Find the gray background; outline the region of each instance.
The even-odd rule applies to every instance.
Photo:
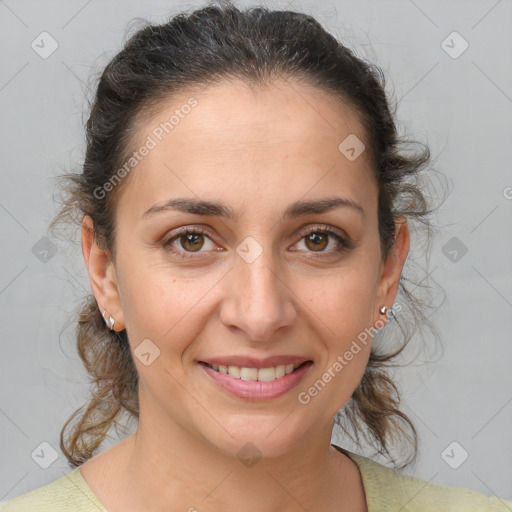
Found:
[[[332,33],[384,68],[397,98],[401,100],[397,116],[410,133],[431,146],[436,168],[448,176],[453,190],[437,216],[441,231],[433,246],[429,272],[444,289],[448,299],[433,317],[440,333],[444,352],[432,363],[395,373],[403,393],[404,410],[414,421],[420,433],[419,459],[406,472],[435,483],[468,488],[512,500],[512,371],[512,314],[512,175],[510,171],[512,136],[512,3],[506,0],[440,1],[417,0],[296,2],[267,2],[270,7],[288,7],[315,15]],[[88,381],[75,350],[70,316],[82,295],[90,291],[79,246],[53,241],[59,252],[44,254],[46,229],[54,211],[52,176],[79,166],[83,151],[82,111],[87,108],[83,93],[91,73],[98,72],[121,47],[128,21],[139,16],[161,23],[168,14],[198,6],[203,2],[66,0],[46,1],[0,0],[0,34],[1,60],[0,95],[2,160],[0,167],[0,233],[2,244],[0,275],[0,316],[2,352],[0,380],[0,502],[56,479],[70,471],[58,447],[58,435],[64,420],[87,399]],[[56,51],[44,60],[30,45],[45,30],[59,43]],[[441,43],[455,30],[470,44],[467,50],[455,59],[447,53]],[[40,467],[45,461],[30,454],[52,451],[41,442],[48,442],[59,456],[47,469]],[[453,53],[461,50],[462,39],[447,40]],[[462,464],[463,450],[470,454]],[[457,257],[448,253],[455,246]],[[115,436],[103,449],[116,442]]]

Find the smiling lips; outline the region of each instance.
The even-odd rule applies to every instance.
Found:
[[[200,361],[200,365],[209,376],[221,387],[237,397],[249,399],[265,399],[276,398],[286,393],[298,384],[313,363],[306,358],[294,356],[275,356],[260,360],[248,357],[234,356],[230,357],[208,359],[208,361]]]

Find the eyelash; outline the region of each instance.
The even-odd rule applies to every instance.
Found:
[[[314,233],[318,233],[330,235],[333,238],[339,243],[338,247],[329,251],[320,251],[317,253],[314,251],[307,251],[311,253],[314,258],[322,258],[325,254],[329,255],[333,253],[340,253],[352,249],[354,246],[353,242],[349,239],[345,238],[333,231],[331,227],[311,227],[302,234],[300,240]],[[179,257],[186,259],[189,258],[196,258],[195,254],[201,254],[201,252],[181,251],[175,250],[171,245],[174,241],[189,234],[196,235],[205,235],[211,239],[209,232],[201,228],[191,228],[187,227],[180,229],[180,231],[165,239],[162,243],[163,247]]]

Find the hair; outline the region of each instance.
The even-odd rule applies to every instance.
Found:
[[[399,135],[391,102],[387,97],[385,75],[379,67],[358,57],[327,31],[310,15],[288,11],[273,11],[261,6],[242,11],[226,0],[217,5],[210,4],[190,13],[180,13],[161,25],[147,24],[130,37],[101,73],[86,125],[86,149],[82,172],[59,175],[59,185],[64,192],[61,207],[48,228],[54,233],[60,223],[80,225],[85,215],[93,220],[95,241],[101,249],[108,251],[115,263],[115,211],[117,199],[126,183],[126,177],[103,198],[94,193],[114,177],[116,172],[130,157],[140,120],[157,110],[160,103],[184,91],[238,78],[250,86],[269,86],[276,78],[313,86],[336,97],[356,111],[364,128],[372,166],[378,186],[378,222],[382,260],[386,258],[394,243],[396,218],[401,216],[425,229],[429,239],[433,226],[429,204],[420,179],[431,160],[429,146]],[[123,412],[138,419],[138,375],[133,361],[126,331],[113,332],[106,326],[94,297],[91,293],[80,306],[76,331],[77,348],[93,386],[91,399],[67,420],[60,433],[60,447],[72,467],[80,465],[92,456]],[[429,323],[425,311],[428,306],[408,289],[405,270],[400,278],[398,294],[403,313],[391,316],[400,331],[398,346],[389,352],[373,345],[364,375],[350,399],[334,420],[359,446],[362,438],[389,460],[394,460],[390,448],[397,442],[407,445],[412,453],[405,466],[417,458],[418,436],[412,421],[400,409],[400,391],[388,372],[417,329]],[[426,287],[420,283],[415,283],[418,290]]]

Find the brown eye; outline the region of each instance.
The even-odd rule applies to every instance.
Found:
[[[310,253],[312,257],[327,257],[347,251],[351,249],[355,246],[351,239],[346,238],[334,231],[334,229],[328,226],[319,226],[311,228],[302,234],[302,237],[300,241],[305,247],[304,251]]]
[[[188,227],[181,230],[163,241],[162,244],[165,249],[178,256],[184,258],[199,257],[207,251],[201,249],[208,249],[208,241],[211,245],[210,249],[215,246],[210,237],[202,228],[190,228]]]
[[[328,233],[313,232],[305,237],[306,245],[308,248],[314,251],[323,251],[327,247],[328,243]]]
[[[204,238],[203,234],[199,233],[189,233],[179,237],[181,247],[187,251],[195,252],[201,249],[204,244]]]

